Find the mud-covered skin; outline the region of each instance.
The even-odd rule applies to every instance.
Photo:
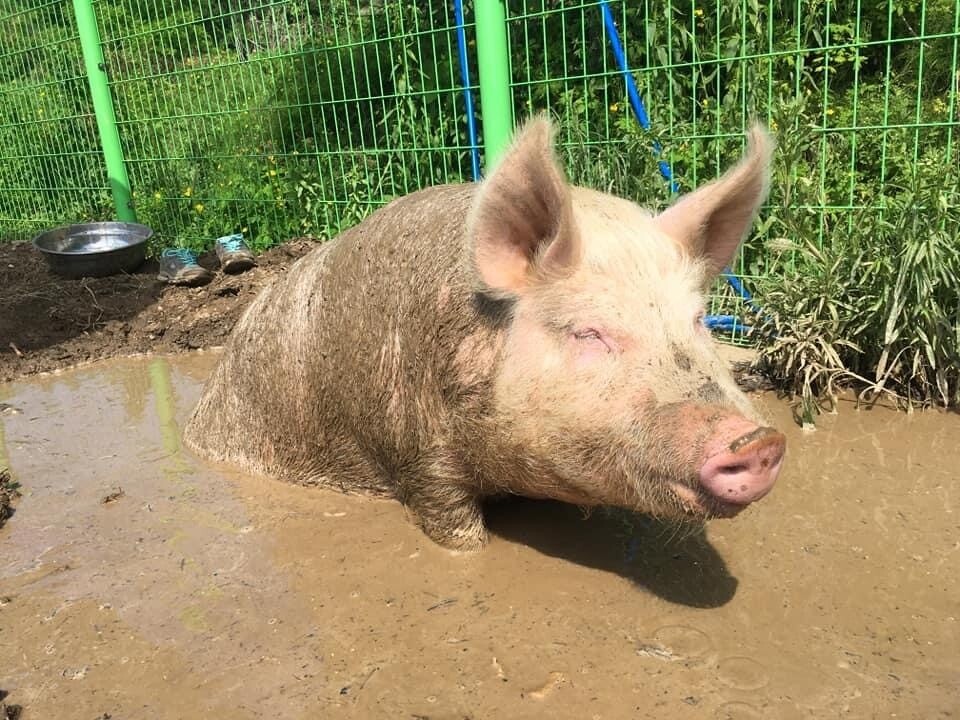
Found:
[[[757,430],[759,420],[717,356],[697,317],[703,303],[702,288],[741,241],[765,192],[765,149],[761,146],[725,183],[688,197],[688,205],[655,219],[631,203],[567,184],[554,160],[548,124],[535,120],[524,131],[486,183],[435,187],[396,200],[296,263],[287,275],[262,292],[242,317],[185,430],[186,444],[205,457],[292,482],[397,498],[430,538],[451,549],[474,550],[487,539],[480,500],[504,492],[587,505],[617,505],[662,515],[701,517],[730,515],[767,491],[777,470],[762,469],[754,443],[737,438]]]
[[[281,281],[264,290],[243,315],[184,434],[189,445],[207,457],[294,482],[394,497],[404,502],[427,534],[445,546],[476,546],[485,535],[477,497],[503,488],[504,472],[477,473],[480,457],[503,456],[489,425],[490,379],[498,367],[500,336],[507,320],[505,309],[473,295],[461,254],[451,250],[464,240],[465,219],[476,187],[466,185],[431,188],[396,200],[360,224],[298,261]],[[487,447],[476,447],[477,438],[490,438]],[[446,243],[424,242],[424,238],[443,239]]]

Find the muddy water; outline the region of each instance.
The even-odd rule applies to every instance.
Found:
[[[488,509],[495,537],[486,552],[456,557],[434,546],[406,521],[400,506],[244,477],[197,461],[180,446],[179,431],[216,356],[195,355],[116,361],[0,387],[0,401],[17,409],[0,413],[0,465],[8,463],[25,489],[16,513],[0,534],[0,689],[24,709],[22,719],[165,718],[641,718],[938,718],[960,714],[960,489],[960,416],[844,410],[810,435],[793,428],[786,407],[767,399],[770,410],[790,434],[790,459],[781,483],[767,499],[735,520],[712,522],[702,534],[684,535],[639,517],[596,513],[588,518],[563,505],[511,500]]]

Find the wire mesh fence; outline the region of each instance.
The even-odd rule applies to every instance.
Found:
[[[66,219],[111,215],[111,197],[87,83],[76,22],[71,4],[60,0],[41,2],[0,4],[0,132],[0,241],[25,238]]]
[[[660,207],[670,200],[672,187],[659,174],[651,142],[659,143],[681,193],[715,177],[737,158],[751,117],[765,122],[776,132],[779,144],[772,193],[761,224],[734,269],[748,284],[788,262],[807,239],[821,247],[826,234],[843,236],[853,249],[883,214],[892,196],[958,167],[958,36],[960,5],[956,0],[866,3],[858,0],[776,2],[772,0],[560,3],[547,0],[528,0],[507,5],[517,112],[550,106],[565,124],[563,138],[573,179]],[[644,104],[632,108],[625,79],[613,50],[617,39]],[[740,305],[733,289],[719,284],[712,310]],[[617,29],[608,32],[601,15],[609,11]]]
[[[452,31],[452,11],[438,3],[432,11],[390,4],[375,7],[345,2],[149,2],[128,0],[96,4],[139,219],[157,229],[166,244],[204,245],[217,236],[242,231],[259,248],[298,235],[332,236],[393,196],[443,181],[467,178],[463,106]]]
[[[815,0],[520,1],[505,3],[513,121],[547,108],[559,119],[562,152],[573,180],[660,208],[672,198],[664,167],[682,192],[710,180],[738,157],[750,117],[757,117],[777,132],[779,143],[773,192],[761,224],[733,269],[749,283],[786,265],[805,241],[821,246],[826,236],[856,245],[883,217],[892,198],[919,182],[943,178],[957,169],[960,5],[956,0]],[[160,244],[208,247],[217,236],[240,231],[258,248],[298,235],[329,237],[393,197],[432,184],[473,178],[467,102],[460,63],[455,2],[387,3],[380,0],[93,0],[136,216],[155,230]],[[5,0],[0,15],[6,30],[0,42],[0,238],[19,240],[51,225],[113,216],[71,5],[58,0],[39,4]],[[475,79],[478,68],[473,2],[464,2],[463,54]],[[714,310],[727,307],[735,292],[719,284]],[[476,95],[480,117],[491,112]]]

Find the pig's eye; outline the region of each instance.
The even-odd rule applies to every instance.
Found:
[[[574,338],[579,341],[594,344],[605,349],[608,352],[612,351],[610,345],[599,331],[593,328],[583,328],[585,329],[576,330],[572,333]]]

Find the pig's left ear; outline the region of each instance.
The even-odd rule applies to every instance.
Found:
[[[742,161],[720,178],[683,197],[656,218],[656,222],[664,232],[686,248],[690,253],[707,261],[711,279],[731,262],[740,244],[746,237],[761,205],[766,199],[769,188],[769,168],[773,147],[773,140],[761,126],[755,124],[750,131],[747,151]]]
[[[555,157],[553,146],[553,126],[546,117],[540,116],[530,121],[522,128],[494,170],[481,184],[468,219],[467,233],[472,263],[485,291],[508,297],[517,295],[533,285],[569,275],[578,266],[581,256],[581,240],[574,223],[570,188]]]

